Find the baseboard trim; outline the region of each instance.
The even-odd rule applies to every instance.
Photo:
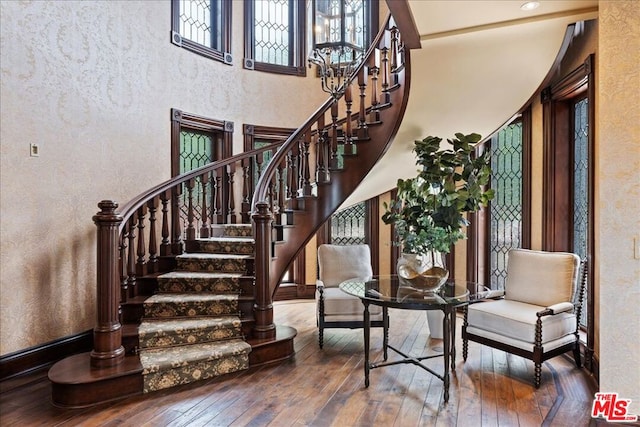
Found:
[[[69,356],[78,353],[86,352],[91,350],[93,346],[93,330],[89,330],[78,334],[66,337],[43,344],[5,355],[0,357],[0,381],[41,369]]]
[[[315,292],[316,288],[315,285],[303,284],[283,284],[285,285],[280,285],[274,296],[274,301],[279,301],[299,299],[315,299]]]

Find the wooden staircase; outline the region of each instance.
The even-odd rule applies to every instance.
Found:
[[[272,299],[287,267],[319,228],[349,196],[391,144],[404,114],[409,92],[409,47],[403,43],[398,25],[389,17],[339,100],[330,98],[284,142],[247,152],[202,167],[151,188],[118,210],[118,203],[106,200],[99,203],[100,211],[93,218],[98,230],[97,319],[94,331],[94,351],[59,361],[50,371],[53,403],[60,406],[80,407],[214,377],[233,374],[249,367],[293,357],[294,328],[274,324]]]

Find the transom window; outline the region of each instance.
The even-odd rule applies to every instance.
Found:
[[[230,52],[231,6],[232,0],[172,0],[172,30],[171,39],[172,43],[202,55],[228,64],[232,64],[232,56]]]

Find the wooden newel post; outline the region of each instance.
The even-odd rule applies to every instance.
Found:
[[[94,329],[94,347],[90,354],[91,366],[97,368],[114,366],[123,361],[125,352],[122,343],[122,333],[119,318],[120,288],[120,277],[118,255],[119,244],[118,240],[119,234],[119,226],[122,222],[122,217],[114,211],[119,206],[115,201],[103,200],[97,205],[101,210],[93,218],[97,228],[97,302],[96,325]]]
[[[256,338],[275,338],[275,325],[273,322],[273,310],[272,297],[269,284],[269,268],[271,256],[270,252],[271,240],[271,225],[273,219],[266,202],[261,202],[256,205],[258,211],[253,213],[252,217],[255,225],[255,246],[256,250],[255,265],[255,303],[253,308],[255,321],[254,334]]]

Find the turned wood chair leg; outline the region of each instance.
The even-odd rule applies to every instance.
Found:
[[[319,329],[319,348],[322,349],[323,347],[323,329],[321,326]]]
[[[541,363],[535,363],[535,370],[534,385],[537,390],[540,386],[541,380]]]
[[[465,361],[466,362],[468,354],[468,340],[466,337],[466,329],[468,325],[468,308],[466,305],[463,310],[463,325],[462,329],[463,347],[463,361]]]
[[[580,350],[579,345],[577,342],[573,350],[574,359],[577,367],[580,368],[582,367],[582,364]]]

